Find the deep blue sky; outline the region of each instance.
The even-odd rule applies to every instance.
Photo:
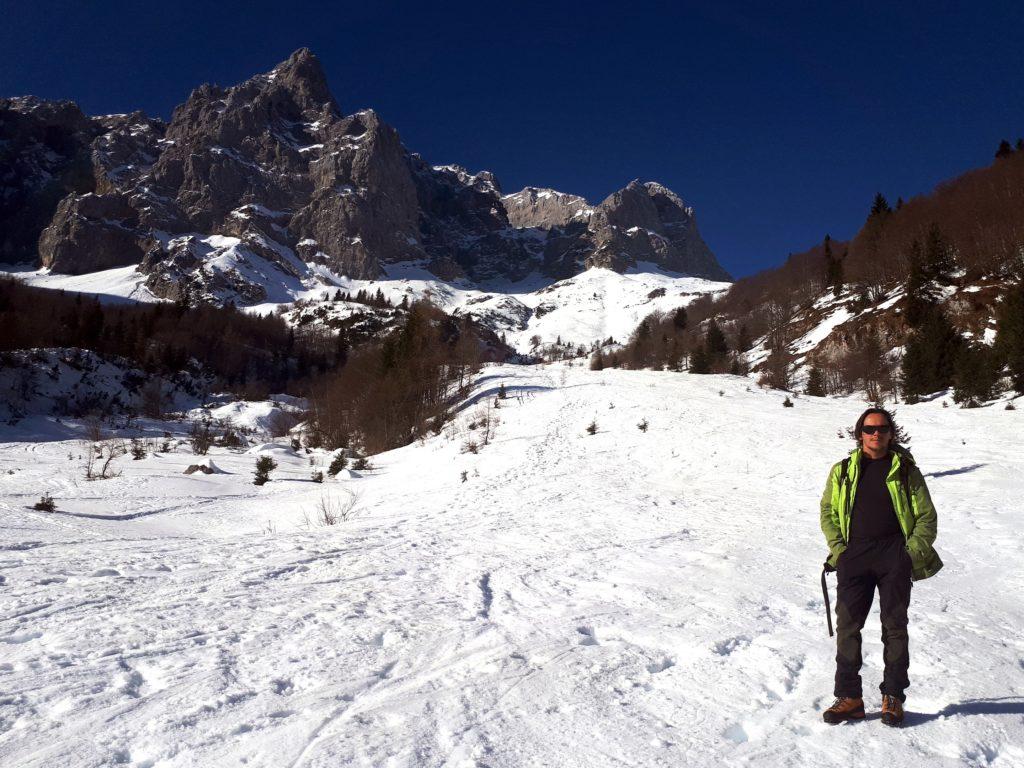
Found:
[[[1024,34],[1019,6],[1010,2],[901,4],[743,3],[550,2],[538,3],[218,2],[3,2],[0,6],[0,94],[75,99],[87,113],[125,112],[138,108],[165,118],[202,81],[229,85],[272,67],[298,47],[308,46],[319,56],[343,111],[372,107],[400,131],[406,145],[431,162],[494,170],[507,193],[526,185],[549,186],[598,201],[634,178],[659,180],[695,207],[701,232],[725,268],[738,277],[774,265],[824,237],[848,238],[860,227],[876,190],[894,200],[928,191],[945,178],[989,162],[1000,138],[1024,136]]]

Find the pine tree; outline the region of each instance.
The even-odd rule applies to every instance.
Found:
[[[999,377],[1000,366],[997,360],[997,353],[985,344],[970,344],[964,346],[957,356],[954,367],[954,385],[953,400],[967,407],[975,407],[984,401],[990,400],[994,397]]]
[[[901,210],[904,204],[904,203],[902,196],[898,197],[895,209],[897,211]]]
[[[748,351],[751,347],[751,341],[749,336],[749,332],[745,324],[741,324],[740,328],[737,335],[736,346],[737,351],[742,353]]]
[[[962,339],[938,306],[932,306],[927,311],[918,328],[911,332],[907,340],[902,366],[903,392],[909,403],[919,396],[947,388],[953,383],[956,359],[962,345]]]
[[[708,354],[703,345],[698,345],[691,355],[689,369],[690,373],[699,374],[709,374],[711,371],[711,362]]]
[[[891,209],[885,197],[880,192],[875,195],[871,209],[871,215],[876,216],[890,213]]]
[[[812,396],[822,397],[826,395],[823,373],[820,368],[816,366],[812,366],[809,372],[808,380],[806,388],[806,394]]]
[[[328,475],[334,477],[340,473],[346,466],[347,460],[344,451],[338,451],[331,461],[328,470]]]
[[[1024,138],[1018,138],[1016,142],[1015,149],[1019,152],[1024,151]]]
[[[1004,158],[1013,153],[1013,149],[1007,140],[1003,139],[1000,143],[998,148],[995,154],[995,158],[998,159]]]
[[[929,290],[929,279],[925,262],[924,251],[919,240],[914,239],[910,247],[910,267],[906,284],[906,306],[905,315],[907,323],[913,328],[918,327],[923,320],[935,301]]]
[[[873,330],[869,330],[859,345],[858,352],[859,364],[863,373],[862,377],[868,395],[874,400],[881,401],[883,392],[895,390],[892,378],[892,372],[890,364],[886,356],[882,341],[878,333]]]
[[[997,333],[995,345],[1000,361],[1006,363],[1015,390],[1024,395],[1024,280],[1019,280],[1010,285],[996,309]]]
[[[705,348],[711,365],[725,358],[729,351],[728,343],[715,318],[712,318],[709,322],[706,330],[705,339]]]
[[[832,252],[830,235],[826,234],[824,241],[824,283],[826,288],[830,288],[833,282],[834,266],[835,259]]]
[[[278,466],[271,456],[262,455],[257,458],[255,466],[255,472],[254,485],[262,485],[269,481],[269,474]]]
[[[685,329],[687,324],[687,313],[685,307],[679,307],[675,312],[673,316],[673,326],[677,332]]]
[[[604,369],[605,365],[604,357],[602,352],[599,348],[591,358],[590,365],[591,370],[599,371]]]
[[[843,282],[843,269],[842,260],[835,258],[832,251],[830,235],[826,235],[824,242],[825,286],[833,291],[834,296],[838,297],[841,293]]]
[[[946,242],[938,225],[933,223],[929,230],[925,247],[924,261],[926,273],[929,279],[934,280],[942,284],[949,284],[951,280],[951,274],[956,267],[951,246]]]
[[[837,299],[841,294],[844,283],[844,263],[848,253],[848,249],[844,249],[842,258],[834,260],[834,268],[832,284],[833,294]]]

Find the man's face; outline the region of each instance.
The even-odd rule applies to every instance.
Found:
[[[862,437],[862,445],[864,450],[868,455],[877,457],[885,454],[892,439],[891,428],[888,420],[883,414],[873,413],[867,416],[863,424]],[[873,430],[874,434],[870,434]]]

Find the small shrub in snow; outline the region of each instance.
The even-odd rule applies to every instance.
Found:
[[[86,438],[91,442],[99,442],[107,438],[102,419],[97,413],[89,413],[82,422],[86,432]]]
[[[479,446],[477,442],[471,438],[467,438],[464,442],[461,449],[461,453],[468,453],[477,454],[479,450]]]
[[[104,479],[118,476],[121,472],[115,472],[112,463],[117,456],[125,454],[127,450],[122,443],[114,440],[106,440],[93,446],[87,450],[85,457],[84,473],[87,480]]]
[[[949,406],[948,402],[945,400],[943,400],[942,403],[942,407],[944,408],[948,408]]]
[[[193,422],[190,431],[190,443],[194,454],[199,455],[206,455],[213,442],[213,436],[211,431],[209,422]]]
[[[324,479],[324,473],[321,471],[313,471],[311,475],[312,481],[316,483],[323,483]]]
[[[347,498],[343,501],[329,496],[322,496],[315,512],[313,523],[311,523],[308,513],[305,514],[305,521],[308,528],[314,523],[318,527],[332,526],[348,520],[355,514],[357,498],[355,494],[349,493]]]
[[[461,474],[461,482],[465,483],[468,479],[468,471],[462,471]]]
[[[1005,410],[1012,411],[1017,410],[1012,402],[1007,402],[1006,407],[1005,405]]]
[[[33,509],[38,511],[53,512],[55,511],[56,507],[55,503],[52,497],[49,493],[44,493],[40,500],[33,505]]]
[[[278,467],[277,463],[270,456],[262,455],[257,458],[255,468],[255,475],[254,484],[260,486],[264,484],[270,480],[269,473]]]
[[[367,471],[372,469],[372,466],[368,458],[364,456],[360,456],[355,458],[353,465],[353,469],[360,471]]]
[[[596,420],[594,420],[586,427],[586,432],[591,435],[596,434],[598,427]]]
[[[130,450],[133,458],[133,460],[141,460],[147,457],[147,453],[145,447],[142,442],[142,441],[137,438],[132,438]]]
[[[244,442],[240,435],[234,430],[228,427],[222,434],[219,442],[223,446],[229,448],[240,448],[244,446]]]
[[[791,399],[787,396],[783,402],[783,404],[782,402],[783,407],[794,407],[794,405]]]
[[[346,457],[343,451],[339,451],[333,458],[328,468],[328,476],[335,477],[341,470],[345,469],[347,461]]]
[[[293,451],[298,452],[301,448],[301,443],[299,439],[295,437],[290,439],[290,444]]]
[[[649,424],[645,417],[642,421],[637,424],[638,429],[642,432],[646,433],[648,429]]]

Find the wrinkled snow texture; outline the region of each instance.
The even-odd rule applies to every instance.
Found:
[[[81,442],[20,442],[12,431],[0,448],[0,764],[22,768],[111,766],[716,766],[987,765],[1007,768],[1024,764],[1024,580],[1019,508],[1024,460],[1019,441],[1021,411],[943,409],[938,401],[898,407],[938,509],[943,572],[913,588],[907,728],[890,731],[878,721],[881,651],[877,607],[865,629],[867,722],[829,728],[820,717],[831,701],[834,645],[827,635],[818,575],[826,549],[818,525],[818,501],[827,471],[852,445],[836,431],[850,425],[865,405],[854,399],[795,398],[795,408],[781,408],[783,393],[748,389],[746,379],[661,372],[488,366],[452,431],[373,458],[374,469],[312,483],[309,456],[278,442],[258,447],[279,463],[265,486],[251,484],[255,454],[210,451],[222,474],[180,474],[196,457],[184,452],[119,461],[120,477],[86,483],[77,465]],[[461,452],[471,420],[505,383],[493,441],[474,454]],[[322,498],[353,513],[334,527],[305,526]],[[59,509],[51,514],[28,509],[46,491]],[[324,469],[331,455],[316,451],[311,457]]]

